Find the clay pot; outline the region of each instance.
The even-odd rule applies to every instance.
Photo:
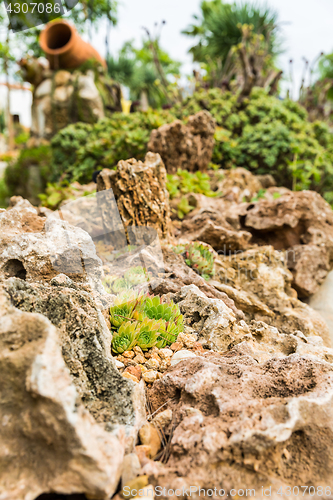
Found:
[[[39,42],[42,49],[46,54],[49,61],[51,69],[73,69],[80,66],[89,59],[93,59],[100,62],[105,69],[107,63],[94,48],[80,37],[74,27],[63,20],[59,20],[47,24],[45,28],[41,33]]]

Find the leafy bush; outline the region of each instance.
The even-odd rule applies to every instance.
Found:
[[[9,163],[5,171],[4,181],[7,187],[7,191],[8,196],[19,195],[29,199],[37,197],[38,192],[44,191],[50,176],[50,171],[51,155],[50,146],[46,145],[41,145],[39,148],[22,149],[18,158]],[[30,167],[38,167],[38,179],[32,179]]]
[[[220,164],[223,169],[241,165],[257,174],[271,173],[279,183],[290,188],[301,189],[314,189],[326,195],[327,200],[333,193],[330,193],[333,179],[333,139],[326,124],[321,122],[309,123],[306,110],[296,103],[287,99],[281,100],[267,94],[263,89],[255,88],[250,97],[241,103],[237,102],[238,95],[216,89],[202,90],[187,98],[182,105],[177,105],[173,111],[180,119],[204,109],[210,111],[218,124],[215,136],[216,141],[212,162]]]
[[[217,194],[211,190],[210,179],[208,174],[200,172],[191,173],[186,170],[178,169],[177,174],[167,174],[167,188],[169,192],[171,199],[178,197],[178,196],[190,193],[196,193],[203,194],[206,196],[213,197]]]
[[[53,160],[52,164],[53,176],[52,180],[57,181],[64,173],[69,181],[76,180],[82,183],[90,182],[94,171],[105,168],[114,168],[120,160],[124,160],[135,157],[138,161],[144,159],[151,131],[165,123],[172,122],[175,118],[170,112],[149,110],[148,112],[138,112],[130,114],[114,113],[111,118],[104,119],[93,125],[80,123],[73,124],[63,129],[53,138],[52,143]]]

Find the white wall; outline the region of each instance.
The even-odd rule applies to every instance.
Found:
[[[10,110],[12,115],[16,114],[20,116],[20,123],[25,126],[30,128],[31,124],[31,114],[32,94],[30,90],[26,90],[12,89],[10,95]],[[3,85],[0,85],[0,110],[6,109],[7,87]]]

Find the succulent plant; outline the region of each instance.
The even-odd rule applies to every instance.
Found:
[[[122,278],[117,278],[112,284],[112,292],[116,294],[119,293],[126,291],[131,289],[131,285],[126,279]]]
[[[179,306],[172,301],[168,303],[162,303],[160,297],[156,296],[157,297],[149,297],[145,300],[144,307],[144,313],[148,318],[163,321],[163,326],[160,330],[160,335],[158,339],[157,347],[160,348],[172,343],[176,341],[178,335],[183,329],[183,317],[180,312]]]
[[[162,326],[162,321],[157,321],[149,318],[145,318],[139,325],[139,333],[136,340],[136,345],[138,345],[142,350],[146,350],[156,345],[159,335],[159,330]]]
[[[197,242],[193,242],[186,246],[185,253],[185,260],[186,264],[190,266],[195,271],[206,279],[211,278],[214,274],[214,257],[213,253],[209,247],[203,243]]]
[[[131,319],[134,319],[138,321],[143,317],[141,313],[143,306],[143,295],[138,295],[137,293],[129,292],[130,293],[125,293],[120,296],[115,298],[114,305],[110,309],[110,319],[111,323],[115,328],[119,328],[123,323]]]
[[[121,354],[127,350],[131,350],[136,344],[138,336],[140,332],[140,325],[136,322],[127,321],[122,323],[118,331],[113,334],[112,343],[112,349],[114,353]]]
[[[148,280],[148,275],[146,269],[141,266],[137,266],[129,269],[124,273],[124,279],[130,283],[131,285],[136,286],[147,282]]]

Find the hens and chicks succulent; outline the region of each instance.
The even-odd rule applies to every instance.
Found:
[[[175,342],[179,333],[183,331],[183,319],[178,306],[171,301],[166,303],[162,302],[160,297],[146,294],[139,294],[135,292],[126,292],[115,299],[114,305],[110,309],[110,319],[113,331],[112,348],[113,352],[119,354],[132,349],[134,346],[138,346],[144,351],[153,347],[162,348]]]
[[[174,248],[175,253],[182,254],[185,260],[186,264],[203,277],[208,280],[214,275],[214,255],[210,247],[204,243],[198,242],[194,242],[184,245],[179,245]]]

